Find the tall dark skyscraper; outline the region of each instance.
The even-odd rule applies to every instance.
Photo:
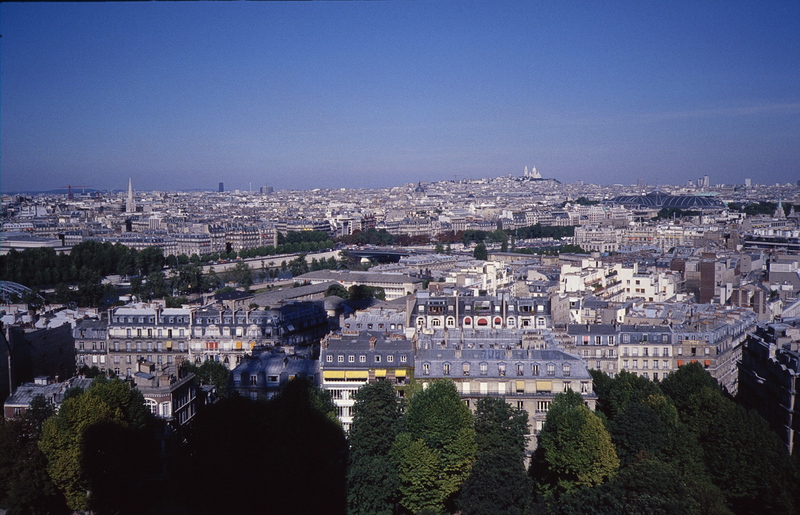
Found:
[[[224,183],[219,181],[218,192],[224,192]]]

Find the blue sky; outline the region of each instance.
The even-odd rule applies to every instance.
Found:
[[[83,184],[100,189],[125,189],[130,175],[139,190],[213,188],[222,180],[228,190],[271,185],[277,188],[382,187],[411,182],[521,174],[526,165],[563,182],[634,183],[640,177],[652,184],[680,184],[707,174],[713,183],[782,183],[800,180],[800,2],[479,2],[392,1],[381,2],[193,2],[0,4],[0,128],[2,191],[39,190],[70,184]]]

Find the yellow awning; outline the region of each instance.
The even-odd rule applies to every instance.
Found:
[[[251,351],[256,345],[256,342],[255,341],[251,341],[250,343],[250,347]]]
[[[369,374],[368,371],[346,371],[344,376],[348,379],[368,379]]]
[[[171,340],[167,340],[166,343],[166,348],[168,349],[172,349],[172,342]]]
[[[516,390],[519,391],[524,391],[525,389],[525,381],[521,380],[517,380],[516,383]]]
[[[345,377],[345,372],[343,371],[336,371],[330,370],[332,371],[324,371],[323,374],[323,378],[326,379],[344,379]]]
[[[241,341],[237,341],[236,343],[235,341],[235,349],[237,350],[241,350],[242,348],[242,343]]]
[[[404,369],[396,369],[395,372],[395,377],[406,377],[407,373],[408,372]]]
[[[382,378],[386,377],[387,373],[387,370],[385,369],[376,369],[375,372],[375,377]]]
[[[536,381],[536,387],[537,391],[552,391],[552,382],[550,381]]]

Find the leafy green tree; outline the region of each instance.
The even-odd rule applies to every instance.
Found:
[[[475,458],[476,448],[472,414],[461,400],[452,381],[440,380],[431,382],[428,387],[417,393],[411,398],[404,419],[404,429],[397,437],[391,453],[393,461],[397,464],[400,482],[401,506],[413,512],[428,509],[438,513],[443,512],[448,506],[464,481],[468,476]]]
[[[243,262],[238,262],[234,267],[225,274],[228,281],[236,283],[240,287],[247,289],[252,285],[252,273],[248,265]]]
[[[476,246],[473,252],[473,257],[478,260],[484,260],[484,261],[488,259],[488,252],[486,247],[484,243],[480,241]]]
[[[593,487],[582,488],[561,496],[554,512],[559,514],[574,515],[590,513],[600,515],[610,515],[625,514],[638,515],[687,513],[712,513],[721,514],[728,513],[724,505],[718,502],[712,510],[704,511],[694,498],[686,481],[675,467],[651,458],[633,464],[621,470],[617,476],[607,483]]]
[[[188,298],[184,296],[172,297],[174,296],[167,296],[165,299],[165,306],[168,308],[180,308],[184,304],[188,303]]]
[[[388,456],[398,432],[401,414],[397,396],[392,385],[386,380],[362,386],[355,395],[354,416],[349,432],[350,452],[350,461],[348,469],[348,513],[355,515],[393,514],[398,497],[397,492],[399,484],[396,468]]]
[[[92,489],[98,479],[98,474],[108,476],[115,469],[110,461],[103,462],[105,447],[87,447],[87,435],[91,428],[99,424],[111,425],[124,429],[144,429],[148,415],[142,394],[119,379],[108,380],[99,375],[85,392],[65,398],[57,415],[49,418],[44,423],[39,447],[47,458],[47,470],[52,480],[65,496],[69,508],[73,510],[85,510],[95,508]],[[128,462],[126,466],[136,468],[143,463]],[[130,459],[147,460],[144,454]],[[116,441],[115,446],[124,446],[125,441]],[[136,487],[131,482],[119,487]]]
[[[159,272],[163,269],[164,261],[163,250],[158,247],[148,247],[139,252],[136,258],[136,265],[140,275],[146,276],[147,275],[154,272]]]
[[[350,295],[349,291],[343,286],[337,283],[333,284],[326,289],[325,296],[337,296],[344,299],[349,299]]]
[[[701,441],[712,480],[724,493],[735,513],[794,513],[798,506],[797,486],[800,482],[800,474],[796,461],[792,462],[781,442],[771,430],[765,420],[754,410],[748,411],[726,399],[727,406],[712,424],[708,433]]]
[[[305,258],[305,254],[301,254],[294,259],[289,262],[288,266],[291,273],[293,277],[301,275],[309,271],[309,267],[307,262]]]
[[[47,471],[47,459],[38,446],[40,417],[45,411],[40,411],[37,415],[29,416],[30,410],[23,419],[0,419],[0,493],[0,505],[11,513],[29,513],[33,514],[64,513],[68,511],[64,497],[52,481]],[[52,412],[52,407],[42,404],[42,408]]]
[[[230,377],[230,370],[222,363],[212,360],[206,360],[199,366],[186,362],[183,365],[188,371],[195,374],[201,384],[210,385],[214,386],[219,397],[225,397],[227,394],[227,387]]]
[[[614,475],[619,467],[619,459],[609,434],[600,418],[586,407],[580,394],[571,391],[565,393],[557,394],[550,407],[542,430],[539,437],[539,445],[531,467],[531,472],[535,479],[538,492],[546,497],[555,496],[571,492],[583,487],[602,484]]]
[[[666,376],[660,384],[661,391],[671,399],[675,404],[679,411],[683,411],[692,395],[706,388],[716,391],[720,391],[719,385],[702,365],[699,362],[686,364],[682,366],[676,371]]]
[[[380,287],[361,285],[353,285],[348,290],[348,298],[351,300],[360,300],[373,298],[381,300],[385,300],[385,290]]]
[[[524,465],[528,420],[527,411],[512,408],[501,398],[485,398],[478,401],[475,416],[475,426],[477,449],[477,458],[469,476],[462,486],[461,492],[456,502],[459,509],[467,515],[501,513],[522,515],[529,511],[532,491],[530,479],[526,473]]]
[[[444,254],[444,247],[442,243],[440,242],[438,242],[435,247],[434,252],[437,254]]]
[[[187,439],[182,456],[182,475],[185,479],[183,490],[190,492],[185,501],[189,513],[207,514],[218,513],[249,513],[344,514],[346,510],[346,487],[347,443],[340,425],[316,406],[324,396],[331,405],[330,397],[321,392],[309,381],[299,378],[287,383],[280,394],[267,401],[253,401],[237,396],[226,398],[199,412]],[[225,470],[214,479],[214,488],[197,489],[195,473],[199,470]],[[262,491],[268,483],[270,493],[268,501],[256,493]],[[220,435],[225,435],[225,441],[220,441]]]
[[[594,382],[594,390],[598,397],[597,405],[599,410],[612,420],[626,407],[631,404],[640,402],[652,395],[657,395],[661,393],[657,384],[646,378],[635,375],[625,370],[621,371],[612,378],[600,371],[592,371],[591,372]]]
[[[165,297],[171,292],[164,273],[159,271],[149,273],[144,283],[141,288],[141,296],[148,300]]]

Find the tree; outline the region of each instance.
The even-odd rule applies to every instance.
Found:
[[[435,247],[434,252],[437,254],[444,254],[444,247],[442,243],[440,242],[438,242]]]
[[[656,395],[660,393],[659,387],[648,379],[623,370],[612,378],[600,371],[590,371],[594,380],[595,387],[594,391],[598,396],[597,408],[611,420],[621,411],[630,404],[640,402],[652,395]]]
[[[307,262],[305,258],[305,254],[301,254],[294,259],[289,262],[288,266],[291,273],[293,277],[301,275],[309,271],[309,267]]]
[[[706,462],[713,482],[719,487],[736,513],[792,513],[798,506],[797,486],[800,482],[800,472],[796,461],[792,462],[780,440],[770,429],[765,420],[754,410],[748,411],[726,399],[726,408],[718,415],[701,442],[705,451]]]
[[[121,429],[144,429],[148,415],[142,394],[119,379],[108,380],[103,376],[98,376],[84,393],[65,397],[57,415],[49,418],[45,421],[39,446],[48,461],[47,469],[53,481],[65,496],[70,510],[85,510],[95,508],[92,489],[99,479],[102,484],[108,484],[108,478],[113,476],[114,471],[123,473],[127,478],[127,472],[118,467],[113,460],[116,456],[107,447],[97,446],[87,447],[87,439],[92,427],[100,424],[113,425]],[[138,470],[144,467],[149,457],[143,453],[125,457],[131,459],[125,466]],[[113,483],[122,489],[131,488],[130,496],[138,485],[129,483]],[[122,448],[127,442],[115,441],[113,447]],[[118,492],[117,501],[122,502],[126,497]]]
[[[699,362],[686,364],[682,366],[675,372],[666,376],[660,384],[660,390],[671,399],[675,404],[680,412],[684,409],[692,394],[699,392],[705,388],[708,388],[715,391],[720,391],[719,385],[702,365]]]
[[[524,466],[528,417],[524,410],[510,408],[503,398],[483,398],[477,403],[474,423],[478,453],[475,463],[468,478],[464,483],[456,504],[462,512],[469,515],[503,513],[521,515],[527,513],[530,507],[532,490],[531,483]]]
[[[542,430],[539,437],[539,446],[531,466],[531,472],[537,483],[537,491],[547,497],[556,496],[574,491],[582,487],[599,485],[611,478],[619,467],[619,459],[609,434],[599,417],[590,411],[584,404],[580,394],[570,391],[565,393],[557,394],[550,407]]]
[[[38,443],[40,434],[37,428],[39,416],[28,416],[29,411],[23,419],[0,419],[0,479],[0,506],[8,509],[10,513],[30,513],[34,514],[63,513],[68,511],[64,497],[52,481],[47,471],[47,459],[39,448]],[[33,402],[38,402],[35,397]]]
[[[484,261],[488,259],[488,252],[486,247],[484,243],[480,241],[476,246],[473,252],[473,257],[478,260],[484,260]]]
[[[614,515],[622,513],[636,515],[683,513],[727,513],[724,504],[718,503],[714,510],[704,511],[694,498],[686,481],[674,466],[652,459],[648,459],[636,463],[624,469],[612,480],[604,484],[590,488],[584,488],[561,496],[555,513],[575,515],[591,512],[600,515]]]
[[[391,454],[397,466],[400,481],[401,505],[412,512],[428,509],[438,513],[443,512],[469,474],[475,458],[476,448],[472,414],[460,398],[452,381],[439,380],[431,382],[428,387],[417,393],[411,398],[404,419],[404,429],[396,438]]]
[[[225,397],[227,393],[227,387],[230,376],[230,370],[224,364],[217,361],[209,360],[205,360],[199,367],[185,361],[183,366],[190,372],[196,375],[201,384],[213,385],[219,397]]]
[[[362,386],[355,395],[354,416],[349,432],[350,460],[348,471],[348,512],[352,514],[381,514],[392,515],[397,500],[398,478],[396,469],[389,456],[393,444],[399,429],[400,415],[400,407],[393,386],[386,380]]]
[[[238,262],[226,275],[227,279],[232,282],[245,289],[249,289],[252,284],[252,277],[250,267],[244,262]]]
[[[344,299],[349,299],[350,295],[349,291],[343,286],[337,283],[333,284],[326,289],[325,296],[337,296]]]
[[[267,401],[253,401],[234,395],[209,406],[199,413],[187,437],[182,460],[186,491],[195,486],[185,501],[191,513],[307,513],[344,514],[346,510],[346,487],[347,443],[340,425],[317,407],[324,396],[331,406],[330,396],[322,393],[309,381],[298,378],[287,383],[279,395]],[[196,489],[196,470],[225,470],[214,478],[214,488]],[[264,489],[266,484],[270,488],[269,500],[256,494]]]
[[[351,300],[359,300],[375,298],[381,300],[385,300],[385,291],[382,287],[378,287],[362,285],[352,285],[348,291],[348,298]]]

